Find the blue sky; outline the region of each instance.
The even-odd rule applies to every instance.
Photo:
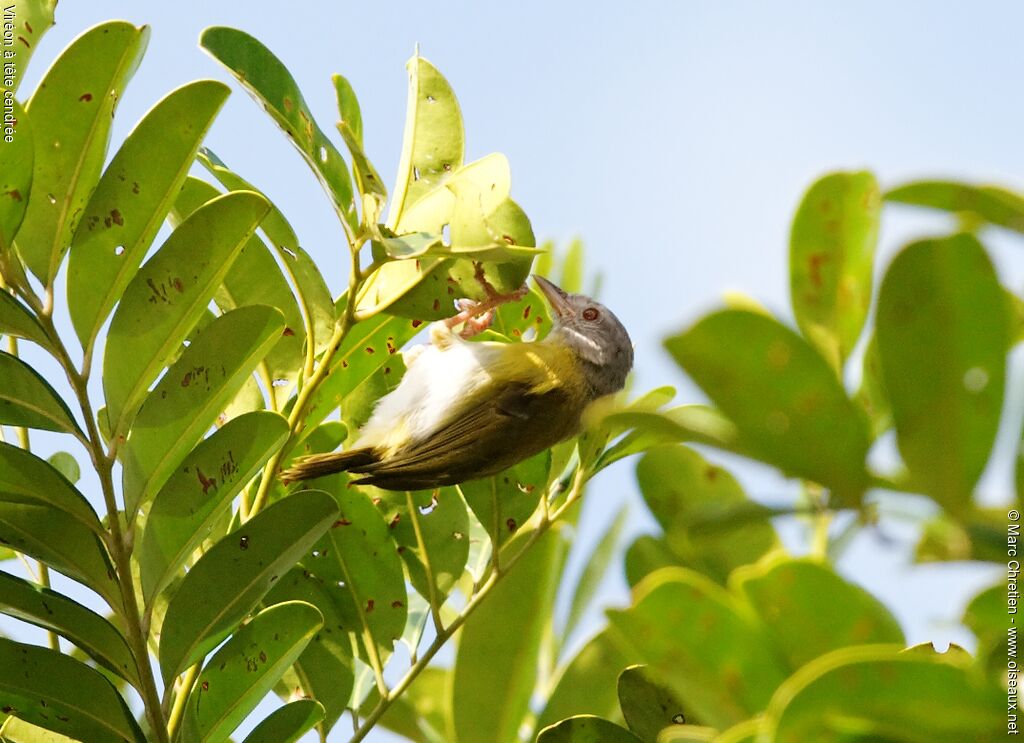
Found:
[[[197,48],[198,33],[208,25],[236,25],[263,40],[290,68],[325,131],[336,119],[329,74],[339,71],[351,80],[362,102],[368,153],[388,181],[396,171],[405,107],[405,62],[416,45],[448,78],[460,99],[466,124],[468,159],[502,150],[512,162],[513,196],[525,207],[540,238],[586,240],[589,267],[604,274],[602,298],[628,326],[637,346],[636,390],[676,383],[683,401],[698,401],[701,395],[668,360],[659,342],[718,304],[725,290],[746,291],[788,320],[787,240],[790,221],[802,192],[818,175],[833,169],[872,169],[885,187],[919,176],[948,176],[1020,186],[1024,181],[1024,149],[1019,145],[1024,103],[1015,83],[1021,74],[1019,30],[1024,24],[1024,6],[1013,3],[784,2],[497,3],[441,2],[174,3],[64,0],[28,72],[21,95],[32,89],[48,62],[80,31],[99,21],[119,17],[153,26],[149,51],[120,105],[112,137],[117,144],[151,105],[175,86],[201,77],[229,80],[222,68]],[[233,81],[233,93],[208,137],[208,146],[271,196],[295,225],[304,246],[319,260],[336,292],[347,274],[338,226],[320,189],[284,136]],[[857,539],[839,568],[891,605],[912,641],[971,642],[954,624],[968,596],[999,573],[979,566],[906,566],[915,528],[895,520]],[[592,486],[580,538],[585,543],[625,500],[635,504],[634,533],[649,528],[627,462]],[[883,218],[880,270],[907,239],[948,229],[951,223],[937,215],[887,208]],[[1024,242],[994,231],[987,240],[1006,285],[1024,288]],[[776,503],[793,487],[760,466],[742,465],[734,469],[754,496]],[[996,504],[1009,496],[1007,455],[1020,433],[1006,425],[1001,452],[982,485],[986,500]],[[625,582],[617,574],[602,594],[612,603],[626,600]],[[1020,390],[1024,357],[1016,354],[1010,383]],[[794,547],[803,541],[798,527],[787,525],[783,534]],[[44,454],[57,447],[54,437],[35,437]]]

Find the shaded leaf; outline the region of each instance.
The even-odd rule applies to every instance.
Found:
[[[775,723],[767,736],[780,743],[793,743],[814,740],[844,740],[855,734],[862,740],[868,737],[924,743],[941,740],[974,741],[993,740],[1006,733],[1005,693],[996,686],[982,686],[962,667],[915,654],[897,653],[889,646],[866,646],[840,650],[814,661],[792,677],[777,691],[768,709],[768,718]]]
[[[739,593],[745,597],[759,616],[763,627],[777,655],[787,661],[791,669],[796,670],[825,653],[847,646],[870,644],[904,644],[904,637],[899,625],[883,604],[865,590],[845,580],[827,567],[810,560],[780,559],[746,567],[735,573],[734,581]]]
[[[709,530],[706,522],[733,511],[736,507],[750,502],[740,485],[728,471],[707,461],[695,451],[686,447],[674,445],[651,448],[637,464],[637,479],[644,498],[652,513],[665,531],[665,543],[677,557],[679,564],[698,570],[722,584],[735,567],[751,563],[779,545],[772,525],[766,520],[733,523],[732,528]]]
[[[47,284],[51,282],[69,245],[80,215],[99,177],[105,157],[114,109],[140,61],[148,41],[148,26],[136,27],[124,21],[112,21],[93,27],[74,40],[48,70],[26,107],[31,118],[35,147],[33,193],[17,238],[17,247],[26,264],[39,279]]]
[[[509,541],[526,522],[536,509],[545,492],[551,458],[550,452],[544,451],[496,475],[487,478],[461,483],[458,487],[465,500],[489,535],[495,549]]]
[[[44,378],[18,357],[5,352],[0,352],[0,377],[4,382],[0,389],[0,423],[37,429],[70,433],[75,433],[79,430],[70,410]]]
[[[228,94],[228,88],[219,82],[204,80],[187,84],[168,94],[149,111],[129,135],[107,168],[85,207],[71,245],[68,272],[68,303],[74,328],[84,348],[91,348],[100,328],[134,276],[162,224],[186,176],[199,145]]]
[[[132,514],[161,488],[181,461],[209,429],[261,359],[279,338],[283,325],[280,313],[271,307],[255,305],[238,309],[216,318],[188,347],[148,396],[139,412],[123,454],[123,484],[126,512]]]
[[[324,709],[316,700],[306,699],[298,699],[279,708],[266,717],[246,737],[242,743],[293,743],[323,720],[324,716]]]
[[[655,679],[651,678],[644,666],[635,665],[623,670],[617,681],[618,697],[623,716],[630,730],[647,743],[658,743],[660,731],[667,728],[686,724],[688,720],[682,705],[671,691]]]
[[[279,448],[288,435],[287,421],[276,413],[259,411],[240,415],[198,444],[177,467],[154,498],[143,531],[138,553],[142,589],[147,604],[152,603],[154,597],[180,569],[199,544],[210,535],[212,529],[234,498],[260,470],[271,454]]]
[[[28,722],[75,739],[99,743],[127,741],[145,742],[145,738],[126,705],[111,683],[99,672],[67,656],[49,649],[15,642],[5,638],[0,638],[0,666],[6,670],[0,677],[0,697],[10,713]]]
[[[609,637],[607,631],[602,631],[589,640],[573,658],[559,671],[542,712],[538,716],[537,729],[541,729],[574,715],[591,714],[607,718],[619,717],[615,685],[620,672],[631,664],[630,660]]]
[[[258,40],[243,31],[226,27],[211,27],[204,30],[200,37],[200,46],[229,70],[288,136],[321,182],[341,216],[354,231],[358,225],[351,180],[346,164],[338,151],[317,124],[294,79],[280,60]]]
[[[21,103],[13,99],[5,99],[5,104],[9,101],[12,107],[11,113],[16,121],[12,142],[5,141],[0,150],[0,256],[5,255],[12,249],[15,237],[23,221],[29,203],[33,176],[34,154],[33,129]],[[8,332],[4,326],[7,312],[0,303],[0,330]]]
[[[143,265],[127,287],[111,322],[104,355],[103,380],[108,413],[115,435],[125,434],[147,390],[199,320],[238,253],[248,240],[267,211],[267,203],[255,193],[229,193],[199,208],[175,230],[154,256]]]
[[[0,334],[31,340],[46,349],[50,349],[50,343],[43,328],[24,305],[7,291],[0,289]],[[0,204],[4,196],[0,192]]]
[[[767,316],[743,310],[724,310],[709,315],[683,334],[669,338],[664,344],[675,359],[738,428],[743,446],[758,458],[776,466],[788,474],[813,480],[832,489],[843,503],[857,503],[866,485],[865,460],[869,444],[867,425],[862,413],[847,397],[842,385],[824,358],[795,333]]]
[[[455,662],[452,695],[454,728],[460,743],[516,739],[537,680],[538,654],[543,634],[549,622],[565,551],[560,532],[556,525],[539,539],[463,625]],[[523,532],[508,548],[511,553],[527,542],[530,533]],[[515,627],[515,632],[495,632],[495,627]],[[487,695],[481,695],[480,689],[487,689]]]
[[[851,352],[862,330],[871,300],[873,259],[877,241],[880,211],[880,195],[877,182],[869,171],[832,173],[816,181],[805,194],[795,217],[790,238],[790,291],[795,317],[801,330],[838,369]]]
[[[67,452],[59,451],[48,457],[47,461],[71,483],[74,484],[80,479],[81,473],[78,463],[72,455]]]
[[[134,685],[139,686],[137,671],[133,656],[126,641],[117,629],[101,616],[64,595],[22,579],[0,571],[0,612],[59,634],[76,645],[96,661]]]
[[[541,731],[537,738],[537,743],[636,743],[642,740],[625,729],[607,720],[589,715],[581,715],[564,720]]]
[[[168,604],[159,643],[159,656],[163,678],[166,683],[201,658],[221,641],[260,601],[273,583],[291,567],[336,519],[338,511],[333,499],[321,492],[307,491],[292,495],[272,504],[212,546],[189,571]]]
[[[633,658],[648,665],[655,678],[665,683],[683,705],[702,721],[719,729],[743,720],[764,709],[773,692],[788,674],[777,660],[766,637],[752,617],[732,595],[699,574],[680,568],[665,568],[649,576],[635,588],[633,608],[622,611],[608,611],[611,637]]]
[[[969,506],[971,493],[989,457],[998,426],[1005,381],[1006,354],[1009,347],[1008,311],[995,271],[983,247],[973,236],[963,234],[945,239],[926,240],[909,245],[896,256],[883,281],[879,297],[876,332],[885,388],[892,408],[900,452],[918,486],[953,513],[961,513]]]
[[[955,519],[946,513],[940,513],[923,523],[921,536],[915,550],[915,560],[919,562],[950,561],[976,561],[1004,562],[1007,556],[1007,537],[1006,508],[987,508],[972,507]]]
[[[182,729],[184,739],[200,741],[223,741],[241,723],[273,686],[276,681],[299,655],[324,621],[316,607],[297,601],[277,604],[263,610],[233,634],[213,656],[200,673],[187,703]]]
[[[628,584],[632,587],[636,586],[642,579],[659,568],[673,566],[681,566],[677,555],[671,550],[663,537],[657,537],[649,535],[641,535],[634,540],[627,550],[625,557],[625,571]]]

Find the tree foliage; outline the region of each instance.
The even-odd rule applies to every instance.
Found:
[[[286,66],[259,41],[234,28],[207,28],[199,42],[279,125],[326,191],[352,262],[347,289],[336,299],[283,213],[252,183],[201,145],[230,89],[214,80],[189,83],[159,99],[108,160],[110,121],[145,51],[148,29],[111,21],[84,32],[53,63],[35,92],[17,104],[16,135],[0,147],[0,372],[0,419],[19,443],[0,443],[0,558],[33,560],[31,581],[0,569],[0,612],[48,631],[49,648],[0,637],[0,739],[12,741],[224,741],[272,689],[284,703],[251,731],[246,741],[294,741],[315,727],[323,740],[349,715],[358,741],[379,724],[415,741],[538,741],[982,740],[1002,729],[998,618],[990,590],[972,603],[965,621],[980,637],[977,657],[910,648],[887,608],[833,571],[829,524],[840,510],[856,511],[858,529],[884,513],[879,493],[922,493],[943,508],[918,548],[923,559],[990,558],[998,517],[971,496],[991,452],[1003,405],[1007,353],[1021,334],[1021,300],[1004,290],[976,231],[987,223],[1021,231],[1024,199],[1004,190],[928,181],[895,188],[885,199],[961,213],[964,232],[916,242],[898,253],[877,290],[871,283],[883,197],[870,173],[832,173],[811,186],[794,220],[790,260],[795,330],[763,310],[721,309],[665,341],[667,350],[712,404],[673,406],[670,387],[596,404],[581,435],[487,480],[426,492],[387,493],[337,475],[286,488],[275,475],[297,455],[329,451],[351,440],[376,400],[396,385],[405,368],[401,352],[424,322],[449,315],[452,299],[517,290],[531,270],[553,273],[570,292],[582,283],[582,247],[574,244],[559,263],[537,246],[529,219],[511,197],[509,162],[499,153],[465,163],[463,120],[453,91],[439,71],[419,55],[409,61],[409,100],[399,176],[389,193],[365,151],[359,102],[347,79],[334,75],[341,149],[316,122]],[[617,552],[625,513],[619,513],[576,575],[566,559],[585,486],[604,467],[636,453],[638,485],[662,531],[635,539],[624,556],[633,599],[575,654],[569,644]],[[793,509],[816,526],[810,558],[786,555],[769,520],[778,513],[751,500],[728,471],[706,458],[710,447],[757,459],[802,482],[805,496]],[[546,333],[552,321],[536,291],[499,310],[489,338],[519,343]],[[82,493],[77,459],[64,451],[46,461],[30,451],[28,429],[56,431],[95,471],[101,492]],[[906,469],[876,473],[866,462],[870,446],[892,428]],[[52,25],[54,2],[23,0],[15,13],[33,43]],[[66,377],[66,397],[19,353],[27,343],[54,359]],[[49,587],[49,570],[64,574],[106,607],[100,612]],[[860,388],[849,391],[846,371],[863,358]],[[457,646],[452,665],[432,662],[449,641]],[[67,311],[70,329],[55,321],[55,307]]]

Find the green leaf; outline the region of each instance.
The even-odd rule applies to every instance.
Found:
[[[780,743],[801,743],[808,741],[885,739],[922,743],[943,740],[994,740],[1006,731],[1006,694],[995,685],[983,686],[962,667],[914,653],[896,653],[897,648],[882,646],[864,646],[840,650],[814,661],[792,676],[775,694],[768,709],[768,718],[774,724],[764,737]]]
[[[135,661],[127,643],[118,630],[100,615],[59,593],[0,571],[0,612],[59,634],[75,644],[96,661],[137,687],[139,683]]]
[[[843,504],[857,503],[866,486],[865,461],[869,444],[867,424],[862,412],[851,402],[827,361],[794,332],[763,314],[742,310],[727,310],[710,314],[684,333],[664,342],[673,357],[738,428],[742,445],[758,458],[776,466],[789,475],[813,480],[832,489]]]
[[[462,166],[465,140],[461,112],[452,88],[438,70],[430,62],[416,54],[406,65],[409,76],[408,97],[404,136],[397,181],[393,191],[394,195],[387,225],[393,229],[400,225],[404,211],[434,187],[444,182],[448,175]]]
[[[298,699],[277,709],[260,722],[244,739],[243,743],[294,743],[324,719],[324,707],[313,699]]]
[[[404,574],[397,547],[381,514],[365,491],[341,485],[331,489],[340,509],[338,517],[317,544],[311,555],[303,559],[303,565],[315,575],[329,582],[342,582],[351,596],[358,617],[360,636],[365,646],[371,639],[385,656],[390,653],[394,643],[402,636],[407,616],[407,598]]]
[[[7,717],[0,726],[0,740],[4,743],[78,743],[76,740],[31,724],[14,717]]]
[[[69,452],[59,451],[48,457],[47,461],[71,483],[74,484],[80,479],[81,473],[78,463]]]
[[[655,678],[665,683],[683,705],[702,721],[720,729],[746,719],[764,709],[773,692],[786,677],[786,669],[779,663],[766,637],[747,609],[732,595],[703,576],[682,568],[665,568],[649,576],[635,588],[633,608],[622,611],[609,611],[610,633],[623,650],[638,661],[648,664]]]
[[[503,262],[515,260],[535,255],[541,252],[539,248],[494,242],[477,245],[458,246],[444,244],[442,235],[422,232],[417,232],[384,239],[377,241],[389,258],[400,260],[408,260],[429,257],[447,257],[478,261]]]
[[[20,494],[0,490],[0,544],[40,560],[59,572],[83,583],[101,595],[111,607],[121,607],[121,598],[113,567],[102,542],[95,532],[85,527],[80,520],[63,510],[55,509],[50,503],[33,496],[27,497]]]
[[[306,336],[315,340],[314,347],[317,353],[325,348],[332,334],[336,315],[334,304],[330,292],[322,275],[313,260],[299,244],[296,234],[281,212],[268,198],[271,208],[260,227],[267,237],[295,287],[298,300],[306,325]],[[209,149],[203,147],[200,151],[199,162],[229,190],[251,190],[267,198],[260,190],[233,172]]]
[[[7,254],[11,249],[16,235],[23,221],[29,203],[33,176],[34,154],[33,131],[28,117],[20,103],[13,99],[4,99],[14,107],[12,113],[16,121],[10,143],[5,140],[0,150],[0,255]],[[0,308],[0,329],[6,330],[2,327],[4,311]]]
[[[187,702],[182,732],[185,739],[199,741],[224,741],[271,689],[276,681],[299,655],[323,623],[323,618],[318,610],[309,604],[297,601],[277,604],[261,611],[233,635],[214,655],[202,670]]]
[[[879,297],[876,331],[885,387],[892,409],[900,452],[916,484],[954,514],[963,512],[970,504],[971,493],[988,459],[997,432],[1005,382],[1006,355],[1009,348],[1009,319],[1005,300],[993,266],[982,245],[972,236],[963,234],[944,239],[926,240],[909,245],[896,256],[883,281]]]
[[[455,732],[462,743],[516,739],[537,681],[538,657],[543,635],[550,623],[550,617],[565,551],[560,531],[553,527],[537,541],[464,624],[455,660],[452,699]],[[524,531],[509,547],[510,554],[522,548],[531,535]],[[514,628],[514,631],[496,631],[496,628]]]
[[[590,605],[607,573],[609,564],[616,553],[622,533],[626,525],[629,512],[627,505],[623,505],[612,519],[607,528],[598,540],[584,564],[584,568],[576,583],[565,624],[561,632],[563,638],[569,637]]]
[[[791,299],[797,323],[804,334],[838,370],[850,354],[862,330],[871,301],[873,260],[877,241],[881,203],[878,185],[870,171],[832,173],[816,181],[804,196],[793,223],[790,241],[790,281]]]
[[[287,422],[277,413],[258,411],[242,415],[230,421],[194,448],[177,467],[154,498],[142,535],[138,555],[143,593],[148,606],[186,562],[195,549],[210,535],[212,528],[240,491],[260,470],[272,453],[282,445],[288,434]]]
[[[937,180],[912,182],[888,191],[884,197],[886,201],[932,208],[958,214],[967,213],[988,223],[1024,233],[1024,198],[1006,189],[993,186],[977,186],[958,182]]]
[[[413,587],[428,601],[436,597],[439,609],[462,575],[469,553],[469,516],[466,504],[453,486],[432,491],[402,492],[380,491],[378,505],[406,564]],[[435,583],[430,587],[425,567],[428,563]],[[423,543],[422,550],[417,532]]]
[[[187,84],[168,94],[147,113],[127,138],[107,168],[86,205],[71,245],[68,273],[68,302],[74,327],[85,349],[91,348],[100,328],[134,276],[162,224],[187,174],[199,145],[229,93],[228,88],[219,82],[204,80]]]
[[[26,107],[32,122],[35,151],[32,195],[17,238],[18,250],[32,272],[44,283],[51,283],[69,245],[79,217],[98,180],[105,157],[114,109],[140,61],[148,41],[148,27],[136,27],[124,21],[111,21],[94,27],[75,39],[48,70]]]
[[[794,671],[827,652],[851,645],[904,643],[904,637],[899,625],[883,604],[862,588],[846,581],[826,566],[809,560],[780,559],[746,567],[735,574],[734,584],[760,617],[762,625],[778,655],[787,661]]]
[[[234,310],[212,322],[182,354],[149,395],[139,412],[123,454],[123,484],[126,512],[133,515],[138,507],[148,502],[164,484],[181,461],[209,429],[267,352],[279,339],[283,325],[280,313],[271,307],[255,305]]]
[[[623,716],[630,730],[643,740],[652,743],[657,743],[661,729],[686,724],[687,717],[682,706],[670,689],[651,677],[645,666],[635,665],[623,670],[617,681],[618,697]]]
[[[32,55],[42,38],[54,23],[54,10],[58,0],[13,0],[14,28],[16,43],[6,50],[13,53],[13,57],[5,57],[6,61],[13,66],[13,82],[9,85],[4,80],[4,87],[12,93],[16,91]]]
[[[145,742],[145,738],[125,703],[111,683],[98,671],[55,651],[0,638],[0,666],[6,670],[0,677],[0,696],[12,714],[35,725],[79,740],[99,743],[129,741]]]
[[[564,720],[541,731],[537,738],[537,743],[640,743],[641,739],[625,729],[607,720],[589,715],[581,715]]]
[[[337,518],[338,511],[334,500],[322,492],[306,491],[289,496],[272,504],[212,546],[192,567],[171,599],[164,619],[159,645],[159,656],[164,682],[168,682],[215,647],[260,601],[273,583],[293,565]]]
[[[649,535],[641,535],[635,539],[626,552],[624,564],[627,582],[633,588],[645,577],[659,568],[673,566],[680,566],[679,558],[669,547],[664,537],[656,537]]]
[[[658,743],[756,743],[756,738],[752,736],[733,737],[733,731],[737,730],[742,726],[748,725],[751,721],[746,721],[730,728],[725,734],[719,736],[717,730],[708,727],[692,725],[673,726],[665,731],[658,739]]]
[[[201,207],[176,229],[156,254],[141,267],[126,289],[111,323],[104,356],[103,379],[108,413],[115,435],[125,435],[147,390],[199,320],[238,253],[251,236],[268,209],[267,203],[255,193],[228,193]]]
[[[214,296],[214,301],[224,314],[239,307],[261,304],[274,307],[282,313],[285,321],[285,330],[277,343],[270,350],[259,366],[259,372],[265,388],[273,393],[275,409],[279,409],[287,400],[303,366],[306,338],[305,323],[291,288],[273,257],[261,239],[254,235],[241,250]],[[217,197],[219,193],[213,186],[190,176],[176,198],[172,215],[174,221],[181,221],[203,204]]]
[[[16,495],[32,500],[37,500],[68,515],[80,524],[102,538],[106,532],[89,502],[60,471],[52,465],[27,451],[0,441],[0,492],[7,493],[6,499]]]
[[[44,378],[18,357],[5,352],[0,352],[0,379],[5,380],[0,390],[0,423],[37,429],[77,434],[79,430],[70,410]]]
[[[891,407],[885,392],[877,340],[877,336],[874,332],[871,336],[864,354],[860,387],[855,395],[855,399],[864,410],[870,420],[872,437],[876,439],[883,433],[891,428],[893,424]]]
[[[637,465],[637,477],[642,494],[653,515],[665,531],[665,541],[681,565],[695,569],[723,584],[735,567],[751,563],[778,546],[778,539],[772,526],[767,520],[733,523],[730,528],[709,530],[706,523],[734,511],[737,506],[750,503],[741,486],[727,470],[709,462],[691,448],[670,444],[649,450]]]
[[[295,662],[295,673],[286,674],[285,681],[290,681],[288,688],[279,688],[279,693],[286,699],[301,693],[317,701],[324,709],[324,729],[329,732],[349,705],[354,682],[353,648],[350,633],[359,633],[361,629],[354,603],[346,588],[337,586],[337,581],[329,582],[298,566],[289,571],[276,582],[263,600],[267,605],[287,601],[303,601],[317,607],[324,619],[324,625]]]
[[[976,561],[1003,562],[1007,556],[1007,538],[1006,507],[986,508],[972,507],[954,519],[948,513],[942,512],[923,522],[921,536],[915,550],[915,560],[919,562],[950,561]]]
[[[340,215],[353,230],[358,227],[351,180],[346,164],[341,155],[317,124],[294,79],[279,59],[259,41],[243,31],[226,27],[211,27],[204,30],[200,37],[200,46],[229,70],[288,136],[324,187]]]
[[[569,293],[578,293],[583,291],[585,248],[582,240],[576,238],[571,241],[562,260],[560,277],[556,284]]]
[[[523,526],[536,509],[545,491],[551,459],[550,452],[544,451],[496,475],[486,478],[462,483],[457,486],[482,526],[486,529],[491,538],[493,549],[497,549],[513,538],[521,526]]]
[[[42,327],[25,306],[5,290],[0,289],[0,334],[31,340],[46,349],[50,349],[50,343]],[[4,196],[0,192],[0,204]]]
[[[588,714],[611,718],[619,716],[615,687],[618,676],[631,662],[610,638],[607,631],[602,631],[589,640],[582,648],[558,673],[543,710],[538,716],[537,729],[542,729],[570,716]]]

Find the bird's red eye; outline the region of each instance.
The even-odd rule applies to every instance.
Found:
[[[582,314],[583,319],[589,322],[597,320],[600,315],[600,313],[596,308],[590,307],[584,310]]]

